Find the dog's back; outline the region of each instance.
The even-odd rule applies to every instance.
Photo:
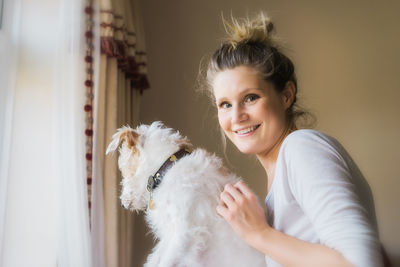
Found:
[[[233,231],[226,221],[216,213],[216,207],[219,203],[220,194],[225,184],[238,182],[239,178],[233,174],[229,173],[219,158],[201,149],[196,149],[190,154],[176,152],[192,147],[187,138],[170,128],[166,128],[161,122],[154,122],[150,125],[141,125],[134,129],[127,126],[118,129],[107,149],[107,154],[119,148],[120,155],[117,163],[123,175],[121,201],[124,207],[135,211],[146,210],[146,219],[152,231],[158,242],[147,260],[145,266],[150,267],[197,267],[220,267],[265,266],[264,256],[244,243]],[[152,209],[147,208],[148,203],[153,203]],[[159,170],[168,165],[164,172]]]
[[[226,170],[219,158],[201,149],[197,149],[190,154],[186,156],[173,165],[165,176],[161,184],[153,193],[154,210],[147,210],[146,217],[148,223],[159,242],[153,252],[149,257],[147,266],[213,266],[217,267],[230,266],[265,266],[265,260],[263,255],[246,244],[236,235],[226,221],[217,214],[215,209],[219,201],[220,194],[225,184],[238,182],[239,178]],[[152,265],[155,261],[159,265]],[[157,256],[162,253],[162,258]]]

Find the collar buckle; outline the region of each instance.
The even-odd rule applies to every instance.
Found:
[[[159,172],[158,172],[154,175],[149,176],[147,186],[147,190],[148,192],[152,192],[161,182],[161,176]]]

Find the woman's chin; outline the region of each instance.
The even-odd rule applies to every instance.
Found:
[[[242,141],[244,140],[230,139],[231,142],[241,153],[250,155],[253,154],[257,154],[261,152],[260,145],[260,143],[258,142],[254,142],[254,140],[247,140],[246,142]]]
[[[259,153],[259,149],[258,149],[254,147],[242,146],[244,147],[237,147],[240,152],[247,155],[257,154]]]

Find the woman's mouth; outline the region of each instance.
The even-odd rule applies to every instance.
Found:
[[[234,131],[237,135],[241,135],[242,136],[244,135],[248,135],[254,132],[260,125],[260,124],[257,125],[245,128],[235,131]]]

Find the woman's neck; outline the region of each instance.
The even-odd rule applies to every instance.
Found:
[[[267,174],[268,180],[268,192],[272,184],[272,182],[274,178],[276,162],[279,154],[280,148],[282,144],[285,139],[289,134],[298,129],[295,127],[296,126],[292,127],[288,126],[282,133],[282,134],[274,146],[269,152],[268,154],[261,154],[257,155],[257,157]]]

